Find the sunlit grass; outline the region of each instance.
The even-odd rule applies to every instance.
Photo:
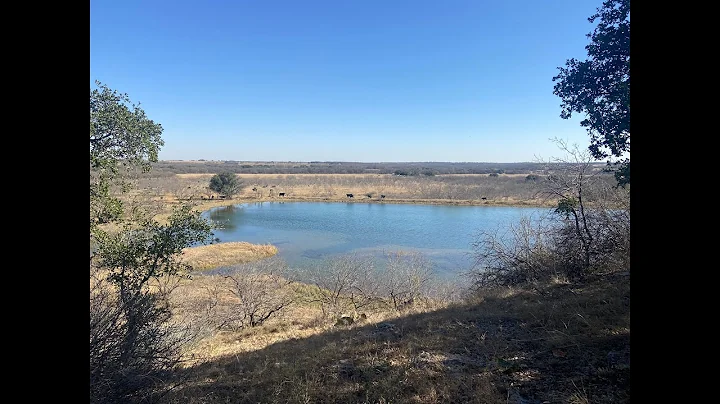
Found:
[[[246,242],[228,242],[188,248],[183,250],[183,257],[188,264],[192,265],[195,270],[205,270],[218,267],[231,265],[242,264],[270,257],[276,255],[278,251],[277,247],[269,244],[253,244]]]

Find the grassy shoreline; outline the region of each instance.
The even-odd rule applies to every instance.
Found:
[[[511,198],[490,201],[488,200],[463,200],[410,198],[404,199],[383,199],[359,198],[319,198],[297,197],[263,197],[261,198],[239,198],[216,201],[200,201],[197,206],[201,211],[205,211],[215,207],[226,206],[245,203],[266,202],[320,202],[343,203],[361,203],[394,204],[433,205],[456,206],[493,206],[516,207],[552,207],[556,206],[557,201],[533,199],[521,200],[515,200]]]
[[[220,243],[203,246],[187,248],[184,252],[189,263],[198,271],[203,271],[219,267],[246,263],[274,256],[278,252],[277,247],[270,245],[256,245],[244,242],[232,242],[228,243]],[[334,203],[363,203],[396,204],[431,205],[446,206],[491,206],[524,207],[548,207],[550,206],[527,201],[525,202],[503,203],[483,201],[479,203],[472,201],[426,200],[411,199],[403,200],[391,200],[353,199],[337,199],[281,198],[277,198],[229,199],[214,201],[203,201],[195,206],[196,210],[204,212],[214,208],[239,204],[265,202],[294,202],[315,203],[319,202]]]

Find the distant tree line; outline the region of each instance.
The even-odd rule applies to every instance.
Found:
[[[526,174],[537,173],[546,168],[545,164],[534,162],[508,163],[459,162],[390,162],[374,163],[350,162],[277,162],[223,161],[211,161],[200,160],[196,161],[159,161],[153,163],[153,175],[190,174],[228,172],[239,174],[389,174],[409,176],[430,176],[448,174]]]

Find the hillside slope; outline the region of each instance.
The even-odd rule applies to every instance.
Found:
[[[630,280],[627,274],[615,274],[591,280],[581,285],[558,283],[532,289],[508,289],[486,293],[462,304],[430,312],[412,314],[379,323],[359,322],[300,339],[294,338],[278,342],[257,350],[234,353],[195,365],[176,375],[181,386],[165,397],[165,403],[494,403],[630,403]]]

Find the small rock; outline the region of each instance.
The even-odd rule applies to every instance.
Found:
[[[353,324],[354,323],[354,319],[351,317],[347,316],[343,316],[339,318],[338,319],[335,325],[336,326],[348,326]]]

